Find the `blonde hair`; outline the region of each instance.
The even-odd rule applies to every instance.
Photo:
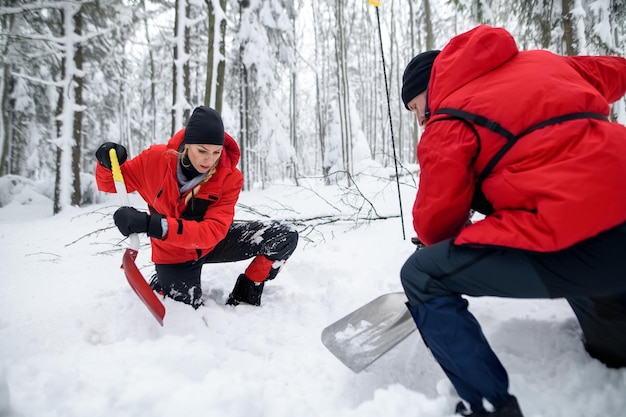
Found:
[[[193,195],[197,194],[202,185],[209,181],[216,171],[219,163],[219,158],[215,163],[204,176],[201,182],[192,189],[192,192],[188,193],[185,199],[185,203],[189,202]],[[183,151],[179,152],[174,150],[171,151],[176,154],[182,166],[186,168],[193,167],[190,163],[185,165],[185,158],[188,157],[188,148],[184,147]]]

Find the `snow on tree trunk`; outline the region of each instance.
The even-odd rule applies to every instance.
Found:
[[[75,22],[74,20],[75,14],[80,12],[81,4],[71,3],[62,3],[61,13],[63,17],[62,21],[63,27],[61,45],[63,52],[63,66],[60,98],[57,116],[57,137],[54,141],[57,150],[56,173],[53,213],[58,214],[63,208],[71,203],[72,191],[75,183],[73,177],[74,158],[73,147],[75,146],[73,133],[75,113],[79,109],[75,101],[76,93],[76,77],[83,77],[75,64],[77,43]]]
[[[209,31],[208,36],[207,69],[206,84],[204,103],[205,105],[213,108],[222,114],[225,71],[225,45],[226,17],[225,13],[226,5],[226,0],[205,0],[208,7],[208,23]]]
[[[176,11],[174,33],[175,31],[174,44],[173,81],[173,94],[171,135],[184,126],[185,121],[189,115],[190,103],[188,102],[189,94],[189,24],[187,16],[187,12],[189,7],[187,0],[176,0]]]

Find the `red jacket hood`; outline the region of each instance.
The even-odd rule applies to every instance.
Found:
[[[453,92],[470,82],[500,66],[515,56],[519,51],[513,37],[504,29],[481,25],[452,39],[436,58],[432,70],[429,88],[429,105],[431,110],[440,107],[441,102]]]

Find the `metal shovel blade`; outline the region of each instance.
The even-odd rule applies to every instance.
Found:
[[[145,279],[137,267],[135,262],[138,252],[132,248],[127,248],[123,256],[122,266],[128,282],[130,286],[159,323],[163,327],[163,319],[165,315],[165,308]]]
[[[322,342],[330,352],[355,373],[362,371],[417,329],[405,304],[407,300],[404,292],[396,292],[383,295],[375,299],[330,325],[322,331]]]

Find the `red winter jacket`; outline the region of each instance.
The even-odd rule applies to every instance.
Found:
[[[191,190],[181,195],[176,175],[178,161],[177,152],[183,140],[184,128],[173,136],[167,144],[153,145],[122,165],[121,169],[128,192],[137,191],[152,210],[165,216],[168,224],[168,232],[164,240],[151,238],[152,252],[152,261],[158,264],[172,264],[195,260],[211,251],[225,236],[234,218],[234,209],[243,185],[243,176],[236,166],[240,156],[240,151],[234,139],[226,133],[224,146],[217,170],[212,177],[196,191],[187,204],[184,199]],[[107,192],[116,192],[111,172],[97,163],[96,178],[99,190]]]
[[[483,220],[465,228],[476,180],[491,158],[507,140],[487,128],[475,126],[480,140],[467,125],[458,120],[445,120],[449,116],[435,115],[428,122],[418,145],[417,154],[421,170],[419,188],[413,211],[415,230],[422,241],[428,245],[454,236],[456,245],[501,246],[541,252],[560,250],[626,222],[626,128],[620,124],[591,119],[579,119],[545,127],[522,137],[503,157],[483,183],[482,190],[495,210]],[[518,134],[530,127],[551,118],[569,113],[590,112],[609,115],[609,104],[626,94],[626,60],[619,57],[560,56],[541,50],[520,52],[512,36],[506,30],[482,25],[452,39],[435,60],[428,90],[428,102],[432,115],[440,108],[455,108],[483,116]]]

